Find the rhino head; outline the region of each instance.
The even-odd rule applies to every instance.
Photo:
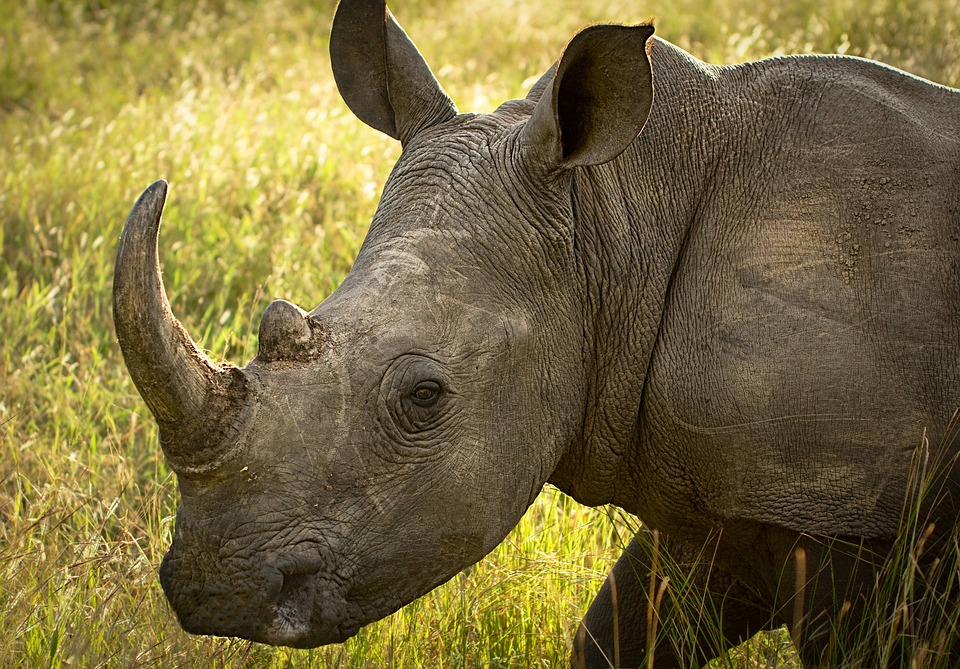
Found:
[[[338,9],[330,41],[338,88],[360,119],[402,141],[403,148],[353,268],[338,289],[310,313],[282,299],[269,304],[260,322],[258,355],[243,368],[208,360],[172,314],[160,276],[157,241],[167,184],[157,181],[137,201],[124,227],[116,263],[114,302],[116,331],[129,372],[158,424],[162,449],[177,477],[181,499],[173,541],[160,567],[160,581],[184,629],[194,633],[242,637],[271,644],[306,647],[344,641],[365,624],[388,615],[482,558],[507,535],[563,459],[577,460],[590,375],[591,335],[583,263],[574,232],[573,171],[578,166],[606,161],[620,153],[641,130],[653,97],[645,47],[653,28],[597,27],[580,34],[528,99],[507,103],[490,116],[460,115],[381,0],[344,0]],[[609,84],[626,71],[640,83],[623,93]],[[610,60],[611,48],[628,56]]]

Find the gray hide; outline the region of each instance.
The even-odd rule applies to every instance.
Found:
[[[527,99],[510,101],[489,115],[460,114],[381,0],[343,0],[333,23],[331,54],[338,87],[358,117],[404,144],[354,267],[342,285],[310,314],[279,300],[263,313],[258,356],[243,368],[208,361],[170,312],[160,277],[156,243],[166,184],[153,184],[135,205],[120,240],[114,289],[116,330],[130,373],[159,425],[162,448],[178,478],[181,500],[173,542],[159,572],[164,590],[186,630],[301,647],[342,641],[476,562],[502,540],[548,480],[584,504],[617,504],[662,534],[659,546],[691,569],[705,601],[724,615],[723,639],[697,639],[688,656],[666,644],[647,649],[646,596],[652,553],[642,536],[619,563],[621,611],[612,617],[607,583],[574,643],[574,666],[606,666],[609,658],[639,665],[655,649],[655,667],[683,666],[763,629],[787,622],[808,665],[818,664],[843,598],[855,602],[847,619],[860,615],[859,599],[899,530],[913,461],[928,456],[934,492],[921,511],[937,528],[930,547],[956,524],[951,419],[960,398],[960,93],[867,60],[819,56],[779,58],[733,67],[711,67],[652,35],[652,26],[593,26],[578,34]]]

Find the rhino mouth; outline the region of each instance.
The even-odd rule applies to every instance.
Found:
[[[347,619],[346,612],[347,607],[340,586],[317,572],[285,574],[282,586],[272,609],[273,619],[255,640],[270,644],[299,648],[310,648],[335,643],[341,643],[359,632],[360,625]]]

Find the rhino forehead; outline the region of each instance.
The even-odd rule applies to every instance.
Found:
[[[471,211],[479,203],[485,209],[491,209],[510,202],[509,198],[499,197],[517,188],[521,180],[515,172],[514,156],[519,127],[505,126],[495,121],[481,122],[488,117],[474,117],[472,124],[480,127],[454,128],[447,134],[436,130],[436,136],[428,136],[406,148],[394,168],[385,186],[379,210],[385,213],[398,206],[408,213],[415,211],[418,216],[429,215],[436,207],[455,208],[459,202],[469,198],[475,201],[470,203]]]
[[[512,129],[499,139],[482,136],[477,146],[463,147],[463,141],[427,143],[405,152],[388,183],[355,266],[365,268],[373,261],[394,267],[384,273],[401,277],[427,276],[446,293],[458,298],[467,290],[479,296],[501,292],[511,300],[527,301],[534,294],[550,293],[555,288],[569,291],[574,262],[572,201],[559,184],[545,185],[533,179],[525,164],[513,154],[520,139]],[[416,259],[399,255],[404,251],[415,255]],[[390,246],[401,250],[385,253]]]

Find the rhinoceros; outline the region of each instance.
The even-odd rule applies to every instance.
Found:
[[[329,39],[340,94],[359,119],[400,141],[402,148],[356,261],[341,285],[311,312],[277,299],[262,313],[257,356],[243,368],[207,359],[171,312],[159,271],[157,240],[167,183],[147,187],[125,222],[116,262],[114,305],[117,336],[131,377],[158,424],[162,452],[177,475],[180,497],[174,536],[158,576],[184,630],[301,648],[341,642],[480,560],[504,538],[548,481],[585,505],[613,504],[638,517],[656,538],[630,544],[573,639],[573,666],[638,665],[673,667],[716,655],[757,631],[787,623],[807,667],[823,661],[837,620],[857,621],[884,557],[898,539],[920,461],[934,493],[917,507],[927,529],[925,556],[934,556],[957,523],[959,485],[951,420],[960,396],[960,92],[864,59],[827,56],[782,57],[736,66],[710,66],[656,36],[652,25],[596,25],[579,32],[528,95],[482,115],[460,114],[382,0],[342,0]],[[668,555],[690,568],[688,584],[701,610],[717,616],[720,634],[696,634],[685,654],[650,629],[648,596]]]

